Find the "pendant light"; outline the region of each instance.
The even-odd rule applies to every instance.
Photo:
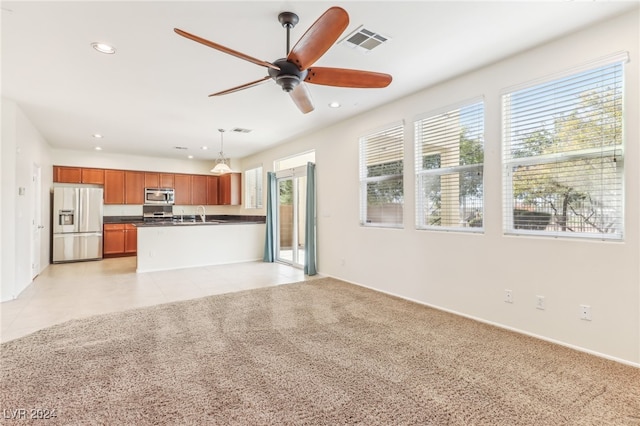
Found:
[[[220,155],[216,163],[215,167],[210,170],[213,174],[220,175],[233,172],[227,163],[228,160],[224,157],[223,148],[223,133],[226,131],[223,129],[217,129],[220,133],[221,143],[221,149],[219,153]]]

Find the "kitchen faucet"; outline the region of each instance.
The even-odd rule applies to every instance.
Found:
[[[202,209],[202,214],[200,214],[200,216],[202,220],[202,222],[205,222],[206,212],[205,207],[201,205],[198,205],[196,209],[196,214],[198,214],[199,210]]]

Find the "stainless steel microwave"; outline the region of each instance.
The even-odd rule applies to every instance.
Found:
[[[144,204],[149,205],[174,205],[174,189],[170,188],[145,188],[145,193]]]

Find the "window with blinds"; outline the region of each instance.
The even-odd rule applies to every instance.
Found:
[[[263,204],[262,187],[263,189],[263,171],[262,166],[254,168],[245,171],[245,208],[250,209],[255,209],[262,208]]]
[[[403,205],[404,201],[403,184],[404,126],[402,122],[391,125],[384,130],[376,132],[360,138],[360,185],[361,189],[360,204],[360,220],[362,225],[373,226],[402,227],[403,223]]]
[[[506,233],[622,239],[623,233],[623,104],[623,67],[626,55],[617,57],[555,80],[509,92],[503,95],[504,225]]]
[[[443,112],[432,113],[415,121],[416,219],[416,228],[423,229],[483,231],[483,172],[484,150],[484,103],[482,99],[474,99],[459,106],[446,108]]]

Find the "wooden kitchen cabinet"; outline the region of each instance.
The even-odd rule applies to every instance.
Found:
[[[124,189],[125,193],[124,202],[126,204],[136,204],[140,205],[144,204],[145,172],[125,171],[125,178]]]
[[[54,182],[81,183],[104,185],[104,204],[131,204],[144,205],[144,188],[171,188],[175,190],[174,204],[179,205],[241,205],[241,173],[232,173],[218,176],[191,174],[178,174],[147,171],[138,171],[57,166],[53,166]]]
[[[219,185],[218,189],[219,193],[219,205],[241,205],[241,173],[228,173],[219,176]]]
[[[169,173],[145,172],[145,188],[174,188],[174,174]]]
[[[124,235],[125,233],[124,242],[124,253],[130,255],[137,255],[137,227],[132,224],[125,224]]]
[[[124,204],[125,200],[124,194],[125,178],[125,172],[121,170],[110,170],[108,169],[104,171],[104,204]]]
[[[78,167],[53,166],[53,182],[70,183],[82,183],[82,168]]]
[[[122,255],[125,250],[125,224],[104,224],[103,241],[103,254],[106,258],[111,255]]]
[[[169,188],[173,189],[174,187],[174,174],[170,173],[160,173],[159,180],[160,178],[160,188]]]
[[[104,185],[104,170],[101,169],[61,166],[53,166],[53,181],[59,183],[73,183],[96,184]]]
[[[144,175],[144,184],[145,188],[160,188],[159,179],[159,173],[149,172],[145,172]]]
[[[203,205],[207,204],[207,175],[191,175],[191,204],[196,205]]]
[[[207,200],[206,205],[219,205],[219,190],[218,192],[219,184],[219,176],[207,176]]]
[[[174,186],[175,190],[174,199],[174,204],[179,205],[191,205],[191,175],[185,174],[174,174]]]
[[[137,228],[132,224],[120,224],[111,223],[109,224],[104,224],[103,241],[103,253],[104,257],[132,256],[137,254]]]
[[[81,179],[82,183],[87,184],[95,184],[104,185],[104,170],[102,169],[86,168],[82,168],[81,173]]]

